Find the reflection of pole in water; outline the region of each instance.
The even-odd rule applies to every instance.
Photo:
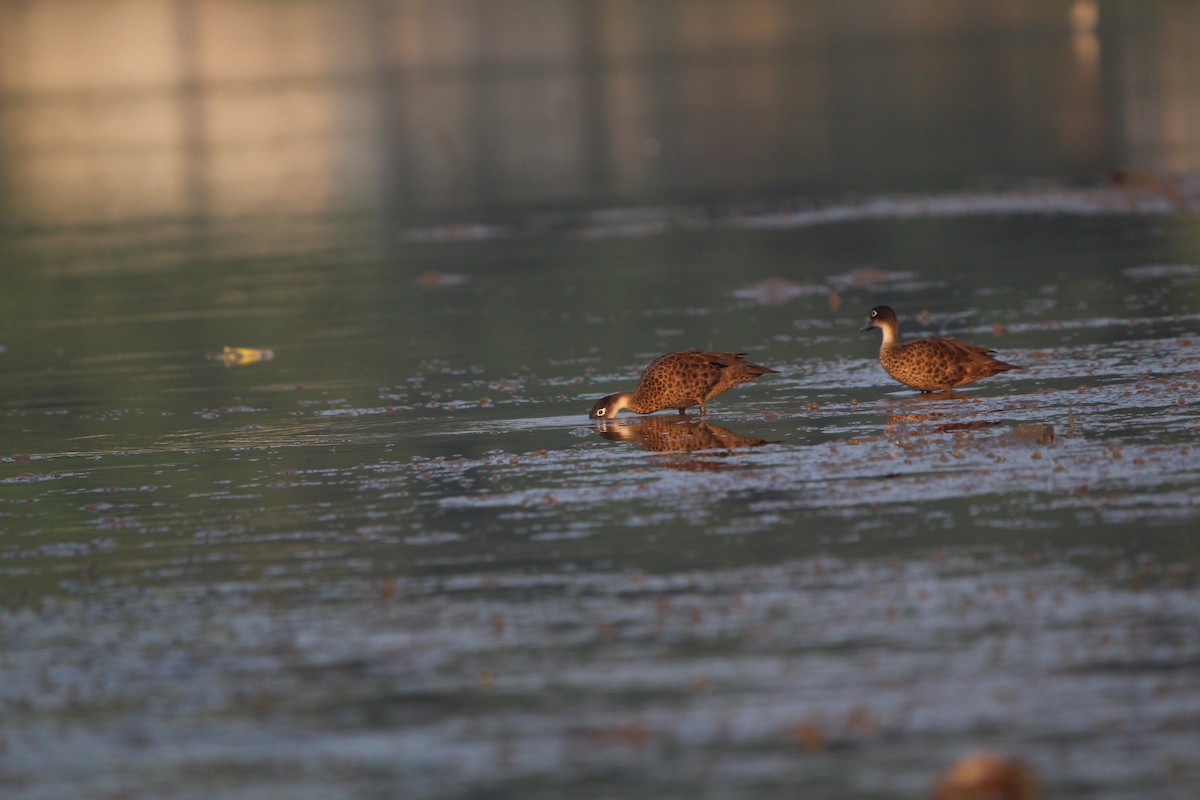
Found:
[[[395,4],[384,0],[372,0],[367,8],[370,67],[374,74],[373,88],[376,94],[379,125],[379,156],[381,160],[381,204],[386,218],[393,220],[414,204],[421,193],[411,161],[410,153],[416,150],[411,135],[407,106],[413,101],[408,96],[405,68],[399,58],[394,57],[392,46],[396,28]]]
[[[614,172],[610,164],[611,144],[608,126],[611,116],[606,99],[604,80],[605,43],[603,39],[603,14],[599,0],[580,0],[576,3],[578,47],[580,56],[580,76],[579,83],[581,123],[578,128],[583,139],[580,150],[587,193],[593,197],[609,197]]]
[[[206,125],[206,109],[200,64],[199,43],[198,0],[175,0],[172,6],[175,40],[178,57],[178,80],[182,146],[182,163],[185,206],[190,218],[203,220],[208,218],[209,195],[207,185],[209,165],[209,153]]]
[[[1072,35],[1072,51],[1080,71],[1091,77],[1098,77],[1099,73],[1100,43],[1098,35],[1099,17],[1099,8],[1096,0],[1075,0],[1069,12],[1069,23]]]

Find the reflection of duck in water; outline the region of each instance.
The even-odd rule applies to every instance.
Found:
[[[700,420],[682,419],[675,417],[655,417],[651,416],[619,423],[601,422],[596,427],[597,432],[604,438],[616,441],[639,441],[646,450],[658,452],[686,452],[706,450],[729,450],[759,446],[770,442],[754,437],[740,435],[723,427]]]
[[[634,391],[622,392],[606,396],[595,403],[589,413],[590,418],[612,419],[623,408],[638,414],[650,414],[668,408],[676,408],[682,416],[688,407],[698,404],[701,416],[705,414],[707,401],[736,385],[753,380],[764,374],[778,371],[744,361],[742,353],[691,350],[671,353],[659,357],[645,368]]]
[[[937,337],[914,340],[902,343],[898,341],[898,318],[889,306],[877,306],[871,310],[868,322],[861,330],[865,332],[873,328],[881,328],[883,335],[879,358],[880,362],[889,375],[906,386],[926,393],[936,391],[951,392],[953,388],[975,380],[1020,367],[997,360],[992,355],[993,351],[948,338]]]
[[[921,424],[941,420],[955,420],[954,416],[944,413],[929,412],[931,413],[890,413],[884,424],[890,436],[902,431],[910,435],[923,435],[933,433],[942,433],[973,430],[989,428],[1001,424],[993,420],[980,420],[950,421],[927,425]]]

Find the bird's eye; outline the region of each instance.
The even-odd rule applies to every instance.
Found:
[[[870,311],[870,316],[874,318],[878,316],[878,312],[875,310]]]
[[[605,408],[600,408],[596,413],[598,417],[602,417],[606,415],[607,409]]]

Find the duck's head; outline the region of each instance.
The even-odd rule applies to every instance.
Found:
[[[589,412],[589,419],[613,419],[620,410],[627,407],[632,398],[632,392],[622,392],[603,397],[594,404]]]
[[[895,329],[898,325],[897,317],[891,307],[882,304],[871,309],[867,322],[859,331],[865,332],[877,327],[885,330],[889,329]]]

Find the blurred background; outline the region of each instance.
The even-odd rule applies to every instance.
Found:
[[[533,208],[707,202],[734,203],[772,198],[970,187],[1031,178],[1097,180],[1115,166],[1167,173],[1193,168],[1200,157],[1200,59],[1190,34],[1200,27],[1200,9],[1191,3],[1078,0],[812,0],[659,0],[368,0],[281,2],[270,0],[43,0],[0,4],[0,211],[9,226],[292,214],[381,214],[398,226],[429,216],[453,219]]]

